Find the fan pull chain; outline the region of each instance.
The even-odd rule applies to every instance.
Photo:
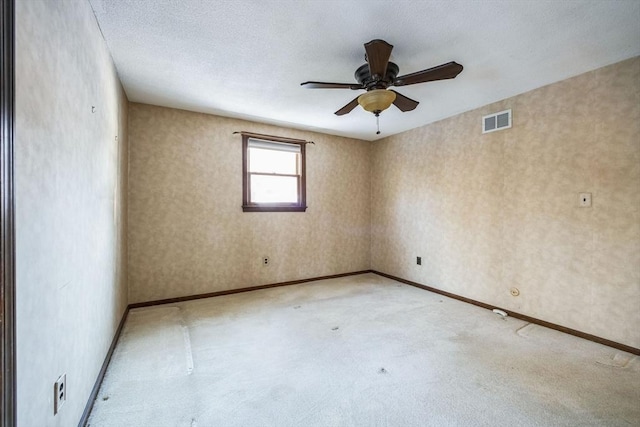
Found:
[[[377,130],[376,134],[380,134],[379,119],[379,114],[380,112],[378,111],[376,112],[375,112],[377,128]]]

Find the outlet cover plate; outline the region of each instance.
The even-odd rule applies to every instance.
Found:
[[[54,415],[56,415],[59,411],[66,401],[67,391],[66,374],[63,374],[58,378],[54,384]]]
[[[591,207],[592,205],[592,194],[590,193],[579,193],[579,206],[582,207]]]

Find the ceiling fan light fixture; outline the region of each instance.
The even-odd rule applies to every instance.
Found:
[[[375,89],[358,96],[358,102],[362,107],[364,109],[369,112],[378,113],[387,109],[396,100],[396,94],[395,92],[383,89]]]

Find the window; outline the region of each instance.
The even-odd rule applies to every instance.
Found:
[[[306,208],[305,167],[305,141],[243,133],[243,212],[304,212]]]

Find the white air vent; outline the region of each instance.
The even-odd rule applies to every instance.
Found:
[[[512,116],[511,109],[507,110],[485,116],[482,119],[482,134],[492,132],[499,130],[511,128],[512,124]]]

